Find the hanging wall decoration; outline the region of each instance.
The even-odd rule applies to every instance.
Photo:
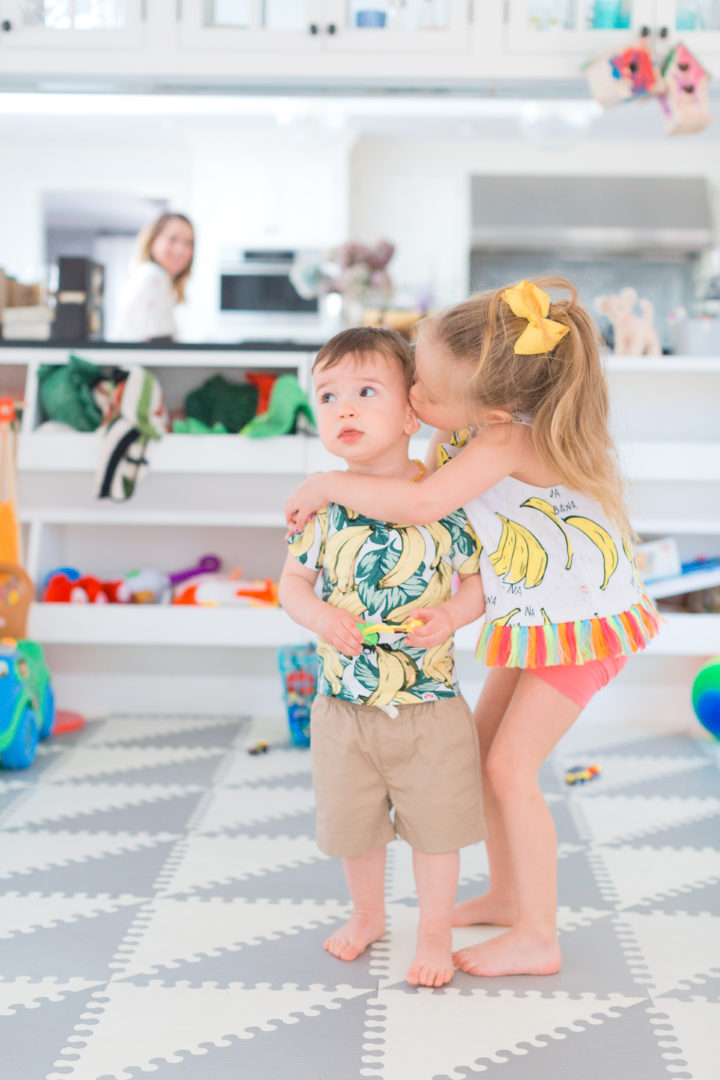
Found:
[[[658,92],[660,85],[660,71],[642,38],[638,43],[633,45],[621,52],[609,53],[599,56],[585,65],[585,73],[593,96],[603,107],[608,108],[639,99]]]
[[[645,36],[624,50],[601,55],[587,62],[583,67],[592,95],[604,109],[650,97],[658,97],[665,118],[667,134],[687,134],[702,131],[712,119],[708,105],[708,91],[709,75],[689,49],[682,43],[675,44],[660,67],[653,56],[648,45],[649,38]]]
[[[702,131],[710,122],[712,118],[709,112],[708,93],[709,76],[707,72],[684,44],[678,43],[671,51],[663,64],[662,71],[664,83],[664,91],[659,100],[665,116],[667,134],[687,134]]]

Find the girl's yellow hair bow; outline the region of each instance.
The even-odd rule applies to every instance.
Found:
[[[551,303],[550,296],[532,283],[522,280],[518,286],[504,290],[502,296],[514,314],[528,320],[528,325],[518,338],[514,345],[514,353],[521,355],[531,355],[552,352],[560,340],[568,333],[569,327],[546,317]]]

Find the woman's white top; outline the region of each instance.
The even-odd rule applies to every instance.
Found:
[[[140,264],[133,270],[122,292],[116,324],[116,341],[148,341],[155,338],[177,337],[177,329],[173,312],[178,298],[168,271],[156,263],[149,261]]]

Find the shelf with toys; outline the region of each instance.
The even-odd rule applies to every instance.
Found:
[[[51,351],[2,347],[0,358],[27,402],[19,442],[19,506],[26,543],[26,566],[40,589],[49,572],[66,566],[106,581],[143,567],[164,571],[193,564],[206,551],[221,557],[224,577],[237,567],[248,580],[278,577],[285,554],[283,504],[304,472],[343,466],[313,436],[295,435],[253,440],[237,435],[165,435],[154,449],[148,473],[128,502],[98,501],[93,490],[96,435],[77,432],[50,433],[37,429],[36,373]],[[39,600],[31,607],[29,632],[45,646],[59,687],[72,707],[101,708],[108,685],[131,695],[127,707],[202,709],[211,700],[220,711],[255,709],[265,715],[279,706],[276,648],[305,642],[310,637],[279,609],[241,606],[207,608],[156,604],[43,603]],[[720,459],[715,406],[720,357],[610,357],[606,360],[615,436],[630,479],[628,496],[642,540],[674,535],[683,560],[720,556]],[[167,350],[160,365],[155,350],[149,350],[155,373],[174,401],[216,369],[237,381],[245,370],[269,370],[268,353]],[[687,658],[720,652],[720,614],[666,613],[662,635],[650,647],[649,656]],[[308,385],[313,352],[293,350],[276,370],[296,372],[301,385]],[[456,643],[464,664],[469,664],[479,627],[460,630]],[[140,350],[113,350],[112,363],[122,367],[139,360]],[[414,456],[424,457],[428,442],[418,437],[411,449]],[[104,364],[110,351],[97,350]]]

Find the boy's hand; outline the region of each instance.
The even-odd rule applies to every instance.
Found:
[[[285,504],[285,515],[290,534],[301,531],[309,517],[316,511],[326,505],[328,500],[323,492],[325,473],[314,473],[304,480]]]
[[[338,651],[347,656],[357,656],[361,653],[364,640],[353,616],[344,610],[325,605],[325,609],[319,617],[316,629],[319,637]]]
[[[418,620],[424,624],[414,629],[404,640],[409,646],[427,649],[441,644],[452,635],[454,629],[449,617],[441,606],[434,608],[413,609],[407,621]]]

